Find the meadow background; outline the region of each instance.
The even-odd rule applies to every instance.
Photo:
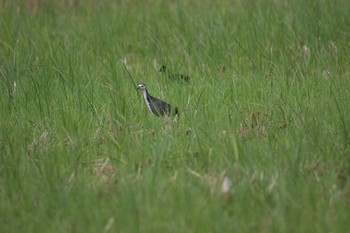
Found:
[[[350,72],[350,4],[348,0],[264,0],[169,1],[155,0],[95,1],[1,0],[0,5],[0,206],[0,232],[265,232],[348,232],[350,225]],[[125,63],[135,82],[145,82],[151,94],[179,107],[181,114],[179,120],[152,116],[121,62]],[[173,82],[157,71],[164,63],[174,72],[188,74],[192,80],[190,84]]]

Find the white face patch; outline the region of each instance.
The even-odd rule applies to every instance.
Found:
[[[146,88],[144,84],[139,84],[138,87],[140,90],[144,91]]]

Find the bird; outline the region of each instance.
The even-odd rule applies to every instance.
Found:
[[[142,83],[140,83],[137,88],[139,90],[143,92],[143,96],[148,108],[154,115],[158,117],[163,116],[167,116],[174,115],[178,116],[179,115],[178,108],[176,107],[174,107],[164,101],[154,97],[149,94],[146,88],[146,85]]]
[[[168,75],[169,79],[173,80],[174,81],[183,81],[188,82],[190,81],[190,77],[188,75],[182,74],[172,74],[169,70],[165,65],[162,65],[159,71],[159,72],[164,73],[166,73]]]

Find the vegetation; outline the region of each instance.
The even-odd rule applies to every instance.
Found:
[[[0,105],[0,232],[276,232],[345,232],[349,229],[350,209],[350,105],[349,41],[350,5],[347,0],[211,1],[91,1],[2,1],[0,5]],[[135,90],[136,83],[146,83],[151,94],[180,108],[180,118],[157,118],[149,112],[140,94]],[[167,75],[157,72],[165,64],[172,72],[189,75],[191,84],[169,80]]]

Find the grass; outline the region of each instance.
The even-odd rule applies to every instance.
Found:
[[[1,79],[0,168],[0,232],[345,232],[349,229],[350,161],[349,135],[350,113],[349,32],[350,6],[343,0],[281,1],[161,1],[70,1],[51,1],[29,7],[20,1],[0,1],[0,75]],[[140,93],[136,93],[134,84],[121,63],[125,62],[135,82],[145,82],[151,94],[179,107],[181,116],[178,120],[157,118],[149,113]],[[157,71],[163,63],[175,72],[188,74],[193,81],[190,85],[172,82]],[[229,182],[228,190],[222,187]]]

